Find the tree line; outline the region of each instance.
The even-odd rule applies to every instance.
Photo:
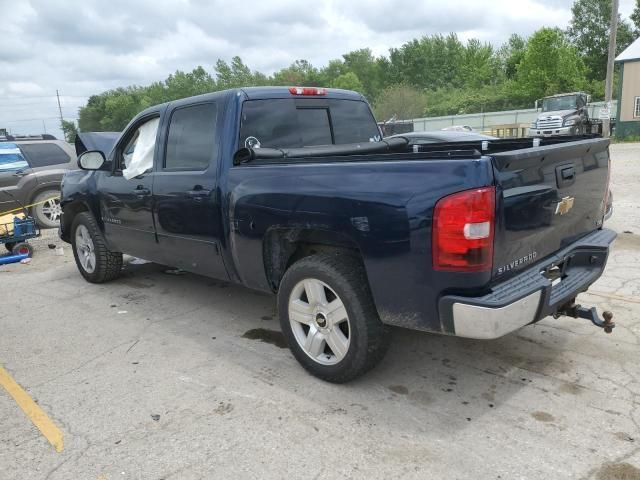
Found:
[[[612,0],[576,0],[572,8],[572,18],[567,29],[542,28],[527,38],[513,33],[506,43],[498,48],[475,39],[462,42],[456,34],[424,36],[407,42],[398,48],[391,48],[387,56],[375,56],[366,48],[347,53],[319,68],[304,60],[300,60],[270,75],[253,70],[236,55],[229,63],[218,59],[211,74],[200,65],[189,72],[177,71],[164,80],[145,86],[127,86],[91,96],[86,105],[80,108],[78,126],[81,131],[121,131],[132,117],[149,106],[190,96],[237,87],[268,85],[291,85],[322,86],[360,91],[369,100],[379,121],[443,115],[471,113],[530,107],[537,98],[552,94],[582,90],[592,94],[594,100],[603,100],[609,36],[609,25]],[[617,35],[619,53],[640,35],[640,0],[636,0],[636,6],[630,22],[620,19]],[[75,129],[73,123],[65,122],[65,132],[71,137]]]

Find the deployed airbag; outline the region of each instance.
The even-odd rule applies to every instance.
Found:
[[[126,163],[126,167],[123,171],[123,176],[129,180],[146,172],[153,168],[153,159],[157,134],[159,123],[159,117],[144,123],[138,130],[138,135],[132,155],[124,153]]]

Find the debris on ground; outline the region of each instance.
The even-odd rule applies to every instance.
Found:
[[[187,273],[187,272],[183,270],[178,268],[173,268],[175,269],[170,269],[164,270],[165,275],[166,274],[173,275],[183,275]]]
[[[153,263],[149,261],[141,258],[133,257],[132,257],[130,261],[128,263],[131,265],[142,265],[150,263]]]

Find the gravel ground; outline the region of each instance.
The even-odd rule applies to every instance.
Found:
[[[582,320],[550,318],[496,341],[476,341],[395,330],[391,350],[381,365],[362,379],[344,386],[328,385],[306,374],[281,343],[273,298],[193,275],[170,276],[157,265],[128,265],[122,279],[100,287],[84,282],[76,270],[70,246],[64,244],[64,256],[56,256],[47,244],[63,245],[51,230],[36,241],[36,255],[30,264],[0,267],[1,296],[0,327],[0,363],[30,394],[64,432],[65,451],[58,454],[0,388],[0,479],[115,479],[278,478],[555,479],[640,479],[640,222],[638,189],[640,184],[640,143],[612,146],[615,213],[608,226],[620,232],[604,276],[579,301],[613,311],[618,326],[610,337]]]

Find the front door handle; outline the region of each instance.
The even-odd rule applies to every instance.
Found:
[[[211,195],[211,190],[206,189],[201,185],[195,185],[192,190],[186,192],[187,196],[191,198],[195,202],[200,203],[204,202],[202,201]]]
[[[27,172],[23,171],[18,171],[14,173],[13,172],[13,176],[18,177],[23,177],[27,175]]]
[[[147,196],[151,194],[151,192],[149,189],[139,186],[134,190],[134,194],[139,197],[142,197]]]

